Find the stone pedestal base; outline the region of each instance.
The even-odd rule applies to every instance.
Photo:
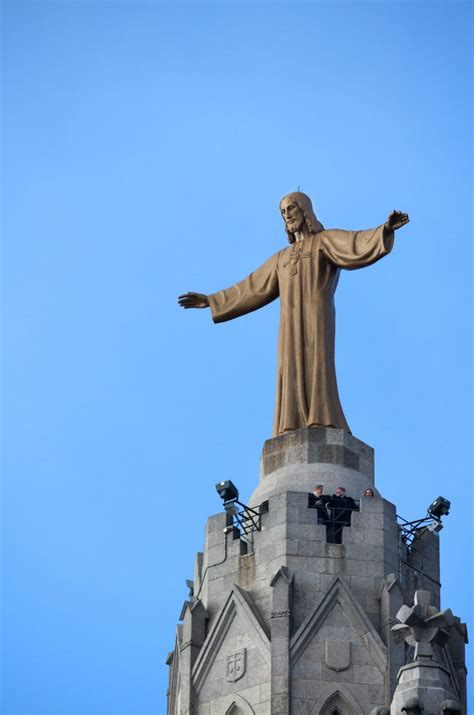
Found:
[[[390,711],[391,715],[402,715],[402,708],[413,707],[417,704],[423,713],[436,715],[443,712],[442,706],[448,701],[457,702],[457,697],[453,689],[449,672],[436,662],[427,659],[427,662],[416,661],[402,667],[399,672],[397,688],[394,693]],[[457,712],[462,713],[460,704]],[[456,710],[449,709],[449,712],[456,712]]]
[[[260,467],[260,483],[249,500],[250,506],[256,506],[271,497],[288,491],[311,492],[316,484],[323,483],[325,494],[332,494],[338,486],[346,486],[347,494],[359,498],[368,487],[374,489],[374,449],[343,430],[323,427],[310,427],[289,432],[279,437],[267,440],[264,445]]]

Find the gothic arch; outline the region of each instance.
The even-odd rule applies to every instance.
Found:
[[[311,715],[364,715],[363,711],[358,703],[350,693],[340,684],[335,692],[333,684],[326,684],[322,688],[320,697],[311,711]]]
[[[320,712],[320,715],[353,715],[353,710],[347,705],[345,700],[338,691],[330,697],[328,701],[324,704]]]
[[[218,701],[215,706],[219,705],[219,712],[222,712],[226,715],[255,715],[254,710],[246,700],[241,696],[237,694],[233,694],[225,697]]]

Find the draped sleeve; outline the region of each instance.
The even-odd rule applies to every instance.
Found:
[[[227,321],[261,308],[276,299],[279,295],[279,290],[277,268],[277,261],[279,252],[270,258],[259,268],[243,280],[228,288],[217,292],[208,296],[213,321],[217,323]]]
[[[394,232],[386,230],[383,224],[375,228],[358,231],[349,231],[337,229],[324,230],[320,235],[321,241],[321,249],[328,260],[338,267],[351,270],[371,265],[392,251],[394,240]]]

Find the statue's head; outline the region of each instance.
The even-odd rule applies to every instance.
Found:
[[[284,196],[280,202],[280,211],[284,221],[289,243],[294,243],[296,239],[294,234],[305,229],[309,234],[314,234],[324,230],[323,226],[319,221],[316,216],[313,209],[311,199],[305,194],[301,192],[294,192]]]

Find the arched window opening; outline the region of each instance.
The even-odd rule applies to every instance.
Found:
[[[254,715],[254,710],[250,704],[242,697],[236,694],[226,696],[217,702],[218,711],[226,714],[224,715]]]
[[[355,715],[354,711],[352,708],[340,692],[337,692],[330,696],[330,697],[323,706],[318,715]]]

